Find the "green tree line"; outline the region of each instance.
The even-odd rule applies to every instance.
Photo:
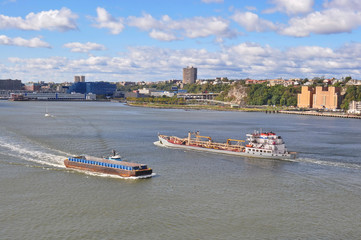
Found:
[[[205,84],[200,85],[198,84],[185,84],[183,88],[185,91],[186,89],[188,93],[195,93],[206,92],[219,93],[223,91],[227,91],[230,89],[231,85],[229,84],[218,84],[214,85],[211,83],[207,83]]]
[[[127,101],[131,102],[140,103],[147,103],[164,104],[179,104],[181,105],[185,103],[185,100],[182,98],[178,98],[175,96],[173,97],[151,97],[137,98],[133,97],[127,98]]]
[[[262,84],[253,84],[248,86],[247,95],[248,95],[246,101],[248,105],[269,105],[292,106],[297,106],[297,94],[301,92],[301,87],[290,86],[286,87],[282,85],[279,85],[268,87],[266,82]]]

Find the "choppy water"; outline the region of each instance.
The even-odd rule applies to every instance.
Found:
[[[45,102],[12,102],[0,101],[0,239],[361,239],[361,120],[255,113],[151,109],[131,107],[116,103],[56,102],[48,103],[48,109],[54,117],[45,119]],[[244,138],[246,133],[260,128],[278,133],[284,138],[290,150],[299,152],[299,158],[294,162],[246,158],[156,147],[153,143],[157,138],[157,132],[184,137],[189,130],[198,130],[205,135],[210,135],[216,140],[223,141],[227,138]],[[84,153],[101,157],[109,154],[112,149],[117,149],[126,160],[145,163],[152,167],[156,175],[150,179],[123,179],[65,169],[62,161],[69,155]]]

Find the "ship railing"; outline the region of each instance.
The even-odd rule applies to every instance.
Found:
[[[196,145],[201,147],[210,148],[228,149],[242,149],[245,147],[242,145],[235,145],[224,143],[216,143],[207,141],[191,140],[189,143],[189,145]]]

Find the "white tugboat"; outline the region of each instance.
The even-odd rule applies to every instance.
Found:
[[[200,136],[198,132],[193,133],[189,132],[187,138],[182,138],[158,134],[159,141],[153,143],[159,146],[170,147],[203,151],[236,155],[246,157],[268,158],[275,159],[295,159],[297,153],[288,151],[281,136],[279,136],[272,132],[261,132],[255,131],[254,133],[246,135],[248,143],[246,145],[244,140],[231,139],[227,139],[226,143],[218,143],[212,141],[211,137],[205,136]]]

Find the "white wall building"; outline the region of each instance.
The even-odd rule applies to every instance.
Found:
[[[349,105],[349,108],[348,113],[355,114],[361,114],[361,101],[351,101]]]
[[[54,101],[58,101],[77,100],[96,100],[96,94],[91,94],[93,93],[88,94],[74,93],[69,94],[63,93],[39,93],[36,92],[32,93],[24,93],[23,96],[30,100],[37,100]]]

